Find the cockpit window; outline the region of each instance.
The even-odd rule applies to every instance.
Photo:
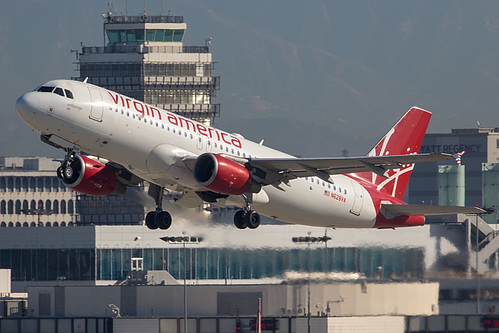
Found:
[[[74,99],[74,97],[71,91],[69,90],[58,87],[48,86],[42,86],[36,90],[39,92],[43,92],[54,93],[59,95],[63,97],[66,97],[70,99]]]
[[[53,91],[55,87],[47,86],[42,86],[36,91],[41,92],[51,92]]]
[[[59,95],[63,97],[65,97],[64,92],[62,88],[57,87],[56,89],[55,87],[54,93]]]

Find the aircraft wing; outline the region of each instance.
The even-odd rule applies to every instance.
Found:
[[[385,172],[391,169],[399,169],[404,165],[416,163],[440,161],[455,158],[449,154],[430,153],[428,154],[396,155],[382,156],[347,157],[327,158],[251,158],[248,164],[267,172],[272,172],[280,174],[281,178],[290,179],[303,177],[316,176],[328,182],[329,175],[364,172],[373,172],[381,176],[386,177]]]
[[[481,208],[477,207],[448,206],[432,206],[428,205],[396,204],[381,204],[381,212],[384,216],[388,218],[392,218],[398,216],[425,215],[436,215],[459,214],[479,214],[488,213],[487,211]]]

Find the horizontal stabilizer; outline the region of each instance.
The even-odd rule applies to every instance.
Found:
[[[477,207],[448,206],[440,206],[401,204],[382,204],[380,212],[387,218],[391,218],[399,216],[424,215],[437,215],[460,214],[479,214],[488,213],[484,209]]]

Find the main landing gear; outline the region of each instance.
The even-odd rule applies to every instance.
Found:
[[[239,229],[244,229],[247,227],[251,229],[256,229],[260,224],[260,216],[256,211],[250,210],[249,211],[249,206],[248,208],[237,211],[234,216],[234,222],[235,226]]]
[[[172,222],[172,218],[169,212],[162,210],[162,204],[163,194],[164,188],[153,184],[151,184],[149,188],[148,194],[155,199],[156,205],[156,210],[152,211],[147,214],[145,219],[146,225],[149,229],[158,229],[165,230],[170,227]]]

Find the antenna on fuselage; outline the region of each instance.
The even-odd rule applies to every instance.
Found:
[[[83,82],[83,83],[87,83],[88,79],[88,77],[86,77]]]

